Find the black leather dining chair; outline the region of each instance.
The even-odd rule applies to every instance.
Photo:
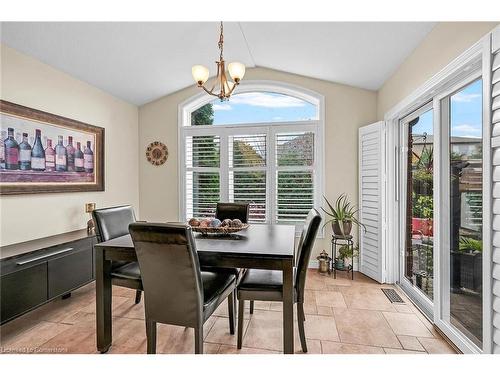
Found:
[[[136,221],[133,208],[129,205],[106,208],[97,209],[92,212],[92,216],[94,221],[97,240],[99,242],[104,242],[130,233],[129,232],[128,225]],[[135,304],[137,304],[141,301],[142,283],[138,262],[121,262],[113,261],[111,269],[112,284],[136,290]]]
[[[242,221],[242,223],[248,223],[249,215],[249,203],[242,203],[218,202],[216,208],[216,212],[215,217],[222,221],[222,220],[227,219],[232,219],[230,220],[238,219]]]
[[[195,354],[203,354],[203,325],[221,303],[226,299],[235,301],[236,276],[229,270],[219,269],[215,271],[201,271],[195,243],[190,226],[182,224],[132,223],[129,227],[141,270],[145,296],[145,310],[147,345],[147,354],[156,354],[156,323],[162,323],[195,328]],[[234,331],[234,312],[230,310],[229,319]]]
[[[229,219],[233,220],[238,219],[243,223],[248,223],[249,217],[249,203],[235,202],[218,202],[216,208],[216,212],[215,217],[222,221],[222,220]],[[246,269],[232,268],[239,281],[243,275],[246,271]],[[251,307],[253,311],[253,301],[251,301]],[[202,268],[204,270],[207,268]]]
[[[240,350],[242,346],[243,321],[244,317],[244,304],[245,300],[279,301],[283,302],[283,280],[281,271],[270,270],[248,269],[239,284],[237,290],[237,294],[239,302],[238,313],[238,335],[237,346]],[[307,352],[307,348],[304,327],[305,316],[303,307],[306,275],[311,253],[321,221],[321,217],[318,211],[313,208],[307,215],[298,246],[296,257],[297,261],[296,264],[294,282],[294,297],[297,308],[298,317],[297,317],[300,339],[303,352]]]

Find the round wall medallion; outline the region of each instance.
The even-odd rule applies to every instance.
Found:
[[[146,157],[148,161],[152,164],[157,166],[161,165],[165,163],[168,157],[168,149],[166,145],[161,142],[156,141],[151,143],[147,146],[146,153]]]

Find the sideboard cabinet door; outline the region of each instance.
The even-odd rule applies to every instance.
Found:
[[[76,250],[70,254],[59,258],[53,259],[48,261],[48,291],[49,299],[62,295],[91,281],[93,277],[92,275],[93,267],[93,249],[89,246],[84,247],[84,248]]]
[[[0,285],[1,315],[0,319],[2,323],[47,301],[47,263],[45,262],[13,273],[2,276],[0,280]]]

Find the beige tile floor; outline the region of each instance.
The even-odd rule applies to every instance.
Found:
[[[356,272],[354,282],[341,273],[337,279],[319,274],[316,270],[310,269],[306,284],[305,307],[306,317],[305,328],[309,354],[345,354],[454,353],[454,351],[417,309],[399,292],[406,303],[391,304],[381,290],[381,285]],[[95,320],[95,288],[93,283],[73,292],[71,299],[57,300],[0,327],[0,353],[96,353]],[[205,353],[217,354],[250,354],[279,353],[282,349],[282,304],[273,302],[256,302],[254,314],[250,315],[247,307],[245,313],[243,349],[236,350],[236,336],[228,334],[227,305],[223,304],[204,325]],[[134,305],[134,291],[113,286],[113,345],[108,353],[146,353],[146,344],[143,303]],[[194,337],[192,329],[159,324],[157,352],[162,353],[192,353],[194,349]],[[295,325],[295,347],[297,353],[301,353],[297,330]]]

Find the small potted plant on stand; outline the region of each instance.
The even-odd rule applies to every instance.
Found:
[[[330,218],[326,221],[324,225],[331,223],[333,232],[332,241],[332,255],[334,278],[336,278],[336,270],[341,270],[348,271],[352,270],[352,264],[350,267],[346,267],[345,262],[348,258],[352,258],[354,246],[353,237],[350,233],[351,233],[353,223],[363,228],[366,233],[366,228],[356,217],[358,210],[349,200],[346,194],[344,193],[337,198],[334,205],[331,204],[325,196],[324,198],[328,206],[327,209],[321,208]],[[340,246],[338,255],[337,253],[337,246]],[[352,272],[352,278],[355,276]]]
[[[346,194],[344,193],[338,197],[334,205],[331,204],[326,197],[324,197],[329,209],[325,210],[323,207],[321,208],[325,213],[331,217],[331,218],[324,223],[324,226],[331,222],[333,232],[335,235],[345,237],[350,235],[353,223],[365,229],[366,230],[365,226],[358,221],[355,216],[358,211],[355,206],[350,203]]]
[[[353,269],[354,263],[354,258],[358,257],[359,246],[357,245],[352,247],[346,244],[340,247],[338,256],[335,262],[335,267],[339,270]],[[348,260],[351,259],[351,263],[349,265]]]

